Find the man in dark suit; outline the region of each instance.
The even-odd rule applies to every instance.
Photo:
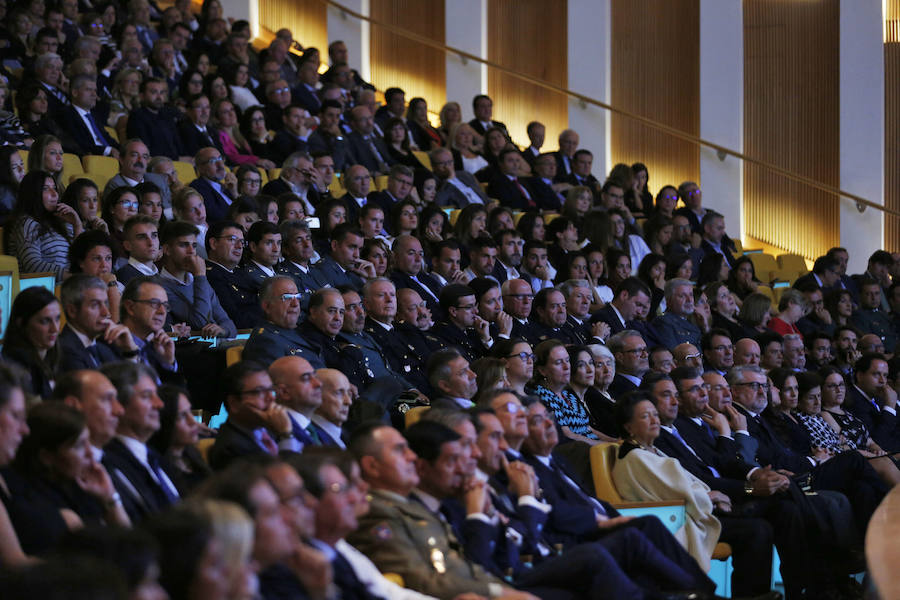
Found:
[[[138,349],[127,327],[112,321],[108,306],[107,284],[98,278],[82,274],[75,274],[64,280],[60,294],[60,301],[66,316],[66,324],[59,335],[60,360],[60,370],[65,371],[85,369],[96,369],[104,364],[120,360],[120,356],[135,360],[139,353]],[[101,337],[111,341],[108,345],[97,343]]]
[[[643,377],[649,369],[648,349],[646,343],[640,333],[635,330],[626,329],[613,335],[607,340],[607,344],[616,361],[616,374],[607,391],[616,399],[628,392],[637,389]]]
[[[525,183],[532,195],[533,200],[541,210],[560,210],[565,200],[565,196],[563,192],[569,188],[572,184],[554,182],[557,167],[553,154],[542,154],[534,159],[531,166],[535,175],[525,179]]]
[[[532,168],[535,161],[541,154],[540,148],[542,147],[545,139],[546,128],[543,124],[537,121],[531,121],[526,128],[526,133],[529,139],[530,145],[521,152],[524,161]]]
[[[205,240],[208,258],[206,262],[206,276],[222,307],[238,328],[246,328],[255,325],[246,318],[258,313],[258,299],[243,292],[238,288],[241,278],[237,270],[243,256],[245,238],[243,228],[231,221],[217,221],[208,230]]]
[[[341,128],[341,121],[342,107],[338,101],[325,99],[322,103],[318,113],[320,122],[318,128],[308,137],[309,149],[312,154],[324,153],[332,156],[334,163],[334,169],[341,172],[353,163],[347,139]],[[331,185],[329,180],[326,184]]]
[[[696,183],[691,181],[685,181],[680,184],[678,188],[678,195],[684,204],[681,208],[677,209],[674,214],[685,216],[689,220],[692,232],[702,236],[703,232],[701,221],[707,210],[702,205],[702,191]]]
[[[338,287],[346,285],[360,290],[366,279],[375,278],[374,266],[369,261],[361,260],[359,254],[364,239],[362,233],[354,223],[342,223],[332,231],[330,255],[323,257],[314,267],[312,271],[313,279],[318,283],[318,287]]]
[[[892,254],[886,250],[878,249],[868,258],[866,271],[860,274],[853,275],[851,278],[858,290],[856,300],[861,300],[862,288],[863,284],[871,280],[879,283],[882,289],[882,294],[880,300],[880,308],[887,313],[891,309],[887,301],[888,289],[891,284],[891,273],[894,267],[894,260]]]
[[[849,253],[845,248],[839,247],[833,247],[828,250],[826,256],[830,257],[837,261],[838,265],[837,272],[839,276],[839,282],[834,286],[849,290],[853,296],[855,302],[858,300],[858,289],[851,276],[847,274],[847,268],[849,260]]]
[[[433,171],[438,180],[438,187],[435,199],[435,203],[440,206],[453,206],[461,208],[471,204],[486,204],[489,199],[474,176],[467,172],[461,170],[457,171],[454,167],[452,153],[448,148],[437,148],[431,152],[430,157]]]
[[[554,181],[559,182],[565,182],[572,173],[573,169],[574,154],[578,148],[579,142],[579,136],[574,130],[566,129],[560,133],[558,140],[559,150],[553,154],[555,158],[557,169]]]
[[[348,378],[341,371],[334,369],[325,368],[316,370],[316,376],[321,383],[321,403],[311,417],[312,425],[315,429],[322,446],[332,446],[345,449],[349,434],[344,428],[353,400],[353,391]]]
[[[61,114],[67,130],[79,147],[81,155],[91,154],[118,157],[118,143],[112,139],[102,126],[105,120],[94,114],[97,103],[97,86],[95,77],[87,75],[79,75],[71,82],[71,105],[65,108]]]
[[[813,285],[821,289],[824,294],[841,287],[840,283],[839,264],[837,260],[827,255],[817,257],[814,263],[812,271],[797,278],[792,287],[803,290],[806,286]]]
[[[171,192],[165,176],[147,172],[147,168],[151,158],[148,147],[139,138],[125,143],[118,158],[120,171],[108,181],[103,191],[104,198],[112,190],[123,186],[134,187],[145,182],[153,183],[159,190],[163,206],[167,208],[171,208]]]
[[[396,164],[391,167],[386,189],[379,191],[371,191],[368,196],[368,203],[374,203],[381,207],[386,217],[390,216],[394,205],[410,197],[410,193],[414,188],[414,172],[412,168],[401,164]],[[389,217],[384,224],[389,233],[396,235],[390,223]]]
[[[518,177],[520,169],[521,157],[518,151],[512,148],[506,148],[500,152],[498,160],[498,171],[490,179],[487,192],[489,197],[498,199],[502,206],[518,210],[535,210],[537,206],[529,192]]]
[[[122,325],[128,329],[138,350],[138,361],[154,370],[157,382],[183,385],[184,379],[179,373],[175,353],[174,340],[164,331],[168,302],[167,292],[150,277],[141,276],[131,280],[123,292],[120,311]]]
[[[65,92],[56,85],[60,78],[63,66],[62,58],[58,54],[46,53],[35,58],[33,69],[35,78],[46,93],[48,108],[47,114],[55,118],[62,114],[65,107],[69,106],[70,102]]]
[[[874,441],[883,449],[889,452],[900,451],[900,426],[896,415],[897,395],[887,382],[889,371],[888,364],[883,354],[867,353],[860,357],[855,364],[852,384],[848,385],[845,407],[855,416],[864,423]]]
[[[729,267],[733,267],[736,259],[732,253],[732,247],[731,242],[725,232],[725,223],[724,216],[712,210],[708,210],[701,220],[702,236],[701,249],[704,253],[704,257],[714,253],[722,254],[725,258]]]
[[[384,91],[385,104],[375,111],[374,118],[376,123],[382,131],[386,131],[388,123],[392,118],[404,119],[405,99],[405,93],[402,89],[395,87],[391,87]]]
[[[218,136],[218,131],[209,124],[211,105],[208,97],[203,94],[196,94],[191,96],[186,100],[187,104],[186,118],[179,123],[178,130],[182,149],[186,154],[195,155],[203,148],[214,147],[221,153],[223,152]]]
[[[347,137],[350,153],[353,159],[354,163],[363,165],[374,174],[384,174],[388,173],[390,166],[396,162],[391,156],[385,141],[374,134],[374,119],[369,109],[364,106],[356,106],[351,111],[351,125],[353,130]]]
[[[533,334],[532,330],[533,325],[529,318],[532,312],[534,295],[531,285],[524,278],[507,279],[501,286],[501,291],[504,309],[513,319],[511,338],[532,339]]]
[[[734,367],[729,373],[728,380],[732,390],[735,408],[746,417],[749,432],[759,443],[756,462],[761,465],[771,465],[776,469],[783,469],[800,476],[808,474],[811,488],[837,491],[847,496],[851,503],[858,531],[865,531],[872,514],[888,489],[863,456],[855,452],[844,452],[822,460],[812,456],[798,453],[783,443],[773,428],[760,414],[767,405],[766,386],[766,376],[759,367],[753,366]]]
[[[301,106],[311,114],[314,115],[319,113],[322,103],[318,96],[316,86],[319,81],[319,77],[317,69],[317,63],[313,60],[305,60],[300,65],[298,71],[298,82],[292,89],[292,101]]]
[[[714,585],[695,561],[656,517],[625,518],[612,505],[595,497],[593,493],[582,484],[566,463],[553,453],[558,443],[556,424],[542,403],[532,398],[527,398],[522,409],[508,416],[504,411],[497,412],[506,431],[519,430],[511,436],[505,435],[508,439],[520,440],[514,449],[510,442],[509,456],[511,460],[521,460],[532,467],[542,489],[544,501],[553,507],[544,534],[551,542],[568,545],[624,534],[632,537],[630,547],[647,549],[648,544],[660,555],[656,562],[668,575],[689,581],[683,589],[713,590]],[[519,413],[525,417],[525,434],[522,429]]]
[[[344,172],[343,182],[347,191],[345,195],[340,198],[344,203],[347,209],[347,223],[357,224],[359,215],[360,208],[369,201],[367,198],[371,185],[371,176],[369,171],[364,165],[358,164],[354,164]]]
[[[611,334],[615,334],[627,329],[633,329],[633,322],[639,310],[643,307],[649,308],[650,302],[650,290],[644,283],[635,277],[629,277],[621,282],[616,290],[613,300],[591,316],[591,323],[601,321],[607,323],[610,327]]]
[[[427,304],[433,315],[441,315],[440,302],[441,286],[432,275],[424,271],[424,252],[420,240],[410,235],[400,235],[393,244],[394,268],[390,275],[390,279],[398,289],[405,288],[415,289]]]
[[[243,456],[266,455],[277,456],[279,450],[298,451],[302,449],[294,436],[291,419],[286,409],[275,402],[274,384],[264,366],[255,362],[244,360],[229,366],[223,373],[222,381],[228,418],[221,426],[215,442],[209,451],[209,461],[212,468],[219,471]]]
[[[237,196],[237,181],[235,176],[226,169],[223,158],[219,150],[213,147],[201,148],[195,159],[195,170],[198,177],[188,185],[199,192],[203,199],[207,215],[207,222],[214,222],[225,219],[227,215],[228,208]]]
[[[269,149],[273,162],[282,163],[292,154],[299,152],[306,152],[309,147],[308,142],[309,132],[305,124],[309,114],[300,106],[291,104],[284,109],[282,117],[282,126],[277,132],[275,137],[269,145]]]
[[[576,151],[573,156],[572,163],[572,171],[565,180],[573,186],[585,186],[590,189],[595,200],[598,198],[601,186],[600,182],[591,172],[592,168],[593,156],[589,150],[583,148]]]
[[[309,226],[305,221],[296,220],[282,222],[279,228],[282,236],[282,255],[284,259],[275,268],[276,273],[289,276],[294,280],[301,295],[301,306],[306,310],[311,295],[319,286],[314,277],[311,261],[315,251]]]
[[[159,412],[164,406],[158,395],[154,372],[148,366],[127,362],[105,364],[101,371],[116,388],[117,398],[124,411],[118,422],[116,437],[105,446],[102,462],[109,473],[129,517],[135,523],[151,515],[162,511],[179,500],[179,492],[162,467],[160,454],[146,443],[160,427]]]
[[[284,356],[274,361],[269,367],[268,371],[276,391],[276,403],[285,409],[291,425],[291,434],[301,449],[311,446],[321,446],[322,442],[311,419],[315,411],[322,404],[322,382],[317,378],[315,370],[307,360],[299,356]]]
[[[508,141],[510,138],[506,125],[503,123],[492,119],[493,109],[493,103],[490,97],[480,93],[473,98],[473,110],[475,117],[468,123],[479,135],[484,136],[488,129],[495,128],[501,130]]]
[[[142,106],[134,109],[129,113],[127,124],[127,135],[129,139],[139,138],[146,144],[152,156],[166,156],[173,160],[192,160],[184,149],[177,128],[178,112],[165,106],[165,100],[169,93],[167,83],[162,79],[149,78],[142,81],[140,89]]]

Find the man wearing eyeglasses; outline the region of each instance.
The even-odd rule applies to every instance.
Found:
[[[237,196],[237,180],[235,175],[226,169],[223,158],[219,150],[213,147],[206,147],[198,151],[194,160],[197,178],[190,182],[190,186],[198,191],[203,199],[207,214],[207,222],[211,223],[227,218],[228,208]]]
[[[293,434],[293,424],[286,408],[275,402],[277,390],[264,365],[251,361],[243,360],[228,367],[222,375],[222,384],[228,417],[220,428],[215,442],[209,451],[209,464],[214,469],[219,471],[243,456],[262,455],[276,456],[280,450],[299,452],[303,446]]]
[[[458,284],[451,284],[444,287],[440,295],[440,306],[446,317],[432,327],[430,334],[444,347],[456,347],[470,364],[485,354],[493,344],[488,322],[478,316],[474,290],[466,285]]]
[[[325,368],[325,363],[321,356],[319,348],[297,330],[297,325],[301,312],[300,295],[292,278],[282,275],[277,275],[264,281],[259,293],[261,310],[265,318],[264,322],[252,332],[244,348],[242,356],[245,360],[251,360],[267,366],[282,356],[301,356],[317,368]]]
[[[702,336],[701,345],[707,369],[711,369],[720,375],[724,376],[734,365],[734,347],[728,333],[724,329],[714,328]]]
[[[178,372],[174,341],[164,330],[167,314],[170,307],[165,289],[150,277],[140,276],[129,281],[122,295],[121,308],[121,324],[128,328],[138,349],[138,360],[155,371],[162,382],[176,384],[183,383],[183,379]]]
[[[237,270],[243,256],[245,241],[243,228],[234,221],[217,221],[212,225],[206,235],[205,242],[208,257],[206,261],[206,276],[224,310],[239,328],[246,326],[241,323],[245,314],[251,314],[258,311],[256,297],[242,293],[237,287],[240,280],[240,275]]]
[[[607,343],[616,361],[616,374],[608,390],[615,399],[628,392],[638,388],[644,375],[649,371],[649,357],[648,348],[641,334],[634,330],[624,330],[610,337]]]
[[[414,171],[406,165],[396,164],[390,170],[386,189],[381,191],[373,191],[368,196],[368,203],[374,203],[380,206],[383,210],[385,215],[390,215],[392,207],[399,202],[408,199],[414,187]],[[386,219],[385,226],[390,234],[396,234],[391,229],[390,219]]]
[[[524,279],[509,279],[502,284],[501,291],[504,308],[512,318],[513,322],[510,338],[531,339],[533,326],[529,318],[532,311],[534,294],[530,283]]]
[[[194,155],[202,149],[208,147],[213,147],[223,152],[218,136],[218,131],[213,127],[209,125],[211,110],[211,104],[209,98],[204,94],[195,94],[186,99],[187,105],[186,118],[180,122],[178,129],[182,144],[185,153]]]
[[[472,204],[487,204],[488,199],[485,193],[473,175],[461,169],[456,172],[453,156],[450,150],[446,148],[438,148],[430,151],[430,160],[433,172],[438,177],[438,186],[435,198],[435,203],[440,206],[453,206],[459,208]]]
[[[689,181],[685,181],[680,184],[678,188],[678,196],[684,202],[684,206],[676,210],[674,214],[686,217],[690,224],[692,233],[702,237],[703,229],[701,225],[701,221],[706,212],[702,205],[702,192],[699,186],[695,182]]]

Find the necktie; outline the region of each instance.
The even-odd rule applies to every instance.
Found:
[[[385,162],[382,156],[378,150],[376,146],[372,137],[370,136],[366,136],[366,140],[368,144],[370,149],[374,155],[377,163],[381,164]]]
[[[91,112],[89,111],[84,114],[87,123],[88,123],[97,144],[97,145],[101,145],[106,146],[106,142],[102,132],[96,122]]]
[[[259,444],[265,451],[274,456],[278,455],[278,448],[276,443],[264,428],[261,428],[256,431],[255,435]]]
[[[518,189],[520,194],[527,204],[529,208],[534,208],[535,206],[534,202],[531,199],[530,195],[524,186],[519,182],[518,178],[513,178],[513,182]]]
[[[701,421],[701,425],[703,429],[712,442],[715,443],[716,437],[712,430],[712,428],[705,422]]]
[[[703,462],[693,449],[683,438],[675,427],[672,427],[672,435],[693,455],[699,460]],[[719,478],[720,476],[716,469],[713,467],[704,463],[703,463],[710,471],[714,476],[714,477]]]
[[[169,488],[167,477],[162,469],[159,457],[155,452],[148,449],[148,453],[147,457],[148,463],[154,474],[159,486],[169,502],[170,503],[175,503],[179,498],[177,492]]]
[[[99,368],[101,362],[99,354],[98,347],[96,343],[95,343],[87,347],[87,352],[93,363],[93,368]]]
[[[322,445],[322,442],[315,428],[311,422],[310,422],[305,429],[309,435],[312,439],[315,445]]]

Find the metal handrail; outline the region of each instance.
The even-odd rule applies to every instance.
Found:
[[[451,47],[397,26],[361,14],[333,0],[317,0],[341,11],[346,14],[416,42],[446,53],[456,54],[463,58],[477,62],[529,83],[576,99],[586,104],[594,105],[680,139],[715,150],[723,160],[724,156],[732,156],[748,163],[756,165],[794,181],[804,184],[824,192],[846,198],[866,207],[870,207],[896,217],[900,217],[900,211],[888,208],[852,193],[793,172],[768,162],[753,157],[643,116],[631,112],[569,89],[517,71],[457,48]]]

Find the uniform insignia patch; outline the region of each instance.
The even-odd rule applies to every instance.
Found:
[[[383,541],[387,540],[392,539],[393,535],[392,531],[387,524],[382,523],[376,526],[373,530],[376,539]]]

